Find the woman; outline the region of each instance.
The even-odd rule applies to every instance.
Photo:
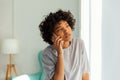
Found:
[[[42,58],[45,74],[45,80],[89,80],[89,65],[85,48],[83,41],[80,39],[74,39],[72,36],[72,31],[74,30],[75,18],[74,20],[73,16],[70,11],[57,10],[59,11],[52,13],[52,12],[47,15],[44,20],[40,23],[39,28],[41,32],[41,37],[42,35],[43,40],[49,44],[51,44],[50,45],[46,47],[43,51]]]

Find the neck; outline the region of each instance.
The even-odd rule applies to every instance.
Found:
[[[63,49],[69,47],[70,45],[70,41],[68,42],[64,42],[63,47]]]

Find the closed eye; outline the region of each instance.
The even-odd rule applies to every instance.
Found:
[[[67,24],[66,27],[69,27],[69,24]]]
[[[55,31],[59,31],[63,29],[62,28],[59,28]]]

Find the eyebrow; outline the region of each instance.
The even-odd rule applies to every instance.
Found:
[[[55,30],[61,27],[60,26],[59,24],[61,23],[57,24],[57,27],[56,25]]]
[[[59,25],[55,27],[55,30],[59,29],[60,27],[61,22],[60,22],[56,25]],[[65,25],[69,25],[66,21],[65,24]]]

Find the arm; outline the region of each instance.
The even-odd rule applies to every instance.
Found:
[[[55,73],[53,77],[53,80],[64,80],[64,67],[63,54],[59,54],[61,55],[58,55],[57,63],[56,66]]]
[[[82,80],[89,80],[89,73],[84,73],[82,76]]]
[[[62,47],[63,43],[62,39],[60,37],[56,37],[53,41],[54,43],[54,47],[56,50],[58,54],[57,63],[55,68],[55,72],[53,76],[53,80],[64,80],[64,60],[63,51]]]
[[[82,58],[82,65],[83,63],[82,68],[82,80],[90,80],[89,77],[89,70],[90,72],[89,66],[89,62],[87,56],[86,50],[85,47],[84,42],[82,42],[83,44],[82,51],[83,49],[82,54],[83,52],[82,56],[83,60]]]

